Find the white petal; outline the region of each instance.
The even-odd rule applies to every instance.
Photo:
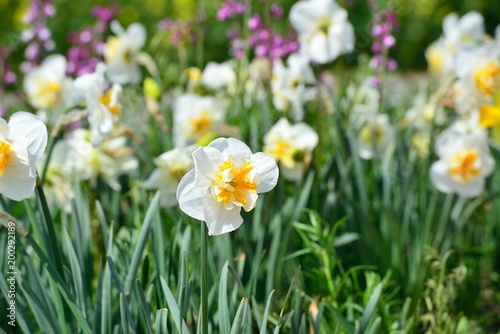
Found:
[[[181,180],[178,187],[176,196],[180,207],[183,212],[192,217],[199,220],[205,220],[203,205],[204,198],[207,198],[208,192],[208,188],[201,188],[195,186],[195,173],[194,168],[184,176]]]
[[[233,206],[233,209],[227,211],[222,204],[217,202],[213,197],[208,197],[203,204],[204,219],[207,225],[209,235],[219,235],[227,233],[235,230],[243,224],[243,219],[240,214],[241,208],[237,206]]]
[[[317,145],[319,138],[316,132],[308,125],[304,123],[298,123],[293,126],[293,130],[294,144],[297,148],[310,150],[314,149]]]
[[[141,49],[144,44],[146,40],[146,32],[145,28],[142,24],[138,23],[134,23],[129,26],[128,27],[126,33],[127,37],[127,41],[129,42],[133,49],[137,51]]]
[[[215,148],[208,146],[206,147],[201,147],[195,150],[192,154],[194,161],[196,175],[195,182],[197,186],[206,187],[211,186],[216,172],[217,172],[219,167],[224,161],[222,155],[222,153]]]
[[[158,189],[161,182],[162,175],[161,170],[157,168],[158,169],[155,169],[147,180],[143,182],[143,187],[146,189]]]
[[[311,38],[307,51],[312,61],[322,64],[332,61],[339,55],[340,51],[336,43],[329,43],[328,36],[322,33],[315,33]]]
[[[23,147],[16,142],[12,144],[12,151],[9,157],[9,162],[2,176],[0,176],[0,193],[13,200],[19,201],[30,197],[34,190],[36,178],[36,168],[28,162],[27,151],[23,151]]]
[[[248,155],[252,154],[251,150],[246,144],[239,140],[234,138],[218,138],[210,143],[207,147],[211,147],[215,148],[221,152],[223,152],[225,157],[235,155]]]
[[[452,180],[449,174],[449,168],[445,161],[440,160],[433,163],[430,169],[429,175],[432,182],[437,189],[445,193],[449,193],[453,192],[456,187],[456,183]]]
[[[281,175],[286,179],[294,181],[298,181],[302,179],[303,173],[303,166],[300,164],[296,164],[293,168],[289,168],[285,166],[281,163],[280,166]]]
[[[480,195],[484,188],[485,183],[485,179],[483,178],[478,178],[476,179],[464,184],[460,184],[459,187],[457,187],[456,191],[459,195],[467,198],[476,197]]]
[[[18,112],[11,116],[9,123],[12,139],[21,136],[28,139],[27,146],[30,160],[35,161],[42,157],[47,144],[47,129],[44,123],[36,116],[27,112]]]
[[[253,154],[251,158],[251,164],[256,170],[256,181],[258,182],[257,189],[257,193],[262,193],[267,192],[273,189],[276,185],[278,181],[279,174],[279,170],[277,165],[273,158],[269,155],[264,153],[258,152],[260,153]]]

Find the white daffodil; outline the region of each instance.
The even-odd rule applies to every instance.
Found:
[[[280,59],[275,61],[273,68],[273,72],[271,81],[271,85],[273,96],[273,104],[277,110],[284,111],[288,109],[291,104],[293,110],[295,119],[299,121],[304,117],[303,102],[311,100],[315,97],[317,89],[313,86],[316,82],[314,75],[310,67],[308,58],[303,55],[297,54],[291,54],[287,61],[287,67],[285,67]]]
[[[371,77],[363,81],[358,85],[350,84],[346,89],[346,98],[342,102],[344,109],[351,109],[351,116],[362,118],[371,117],[378,112],[380,103],[380,92],[373,83]]]
[[[225,113],[225,109],[214,97],[204,97],[194,94],[183,94],[176,99],[173,109],[174,119],[174,139],[176,146],[184,146],[192,144],[201,138],[207,136],[214,136],[218,134],[224,121]]]
[[[77,92],[84,96],[89,114],[88,119],[91,131],[91,142],[95,144],[99,143],[111,130],[120,113],[120,108],[118,102],[119,96],[122,91],[121,85],[115,84],[105,92],[102,91],[105,85],[104,74],[106,70],[106,66],[101,63],[97,67],[95,72],[83,75],[77,78],[74,82],[74,86]]]
[[[56,205],[63,208],[67,212],[71,212],[71,201],[74,197],[74,187],[73,182],[74,178],[72,166],[72,162],[69,162],[71,153],[71,148],[66,141],[58,141],[55,145],[52,152],[45,176],[43,187],[49,205]],[[46,159],[38,159],[38,165],[40,166],[44,164]]]
[[[272,156],[279,164],[283,176],[288,179],[293,180],[300,180],[309,164],[312,151],[316,146],[318,142],[318,135],[310,126],[304,123],[297,123],[292,126],[286,118],[281,118],[270,130],[264,137],[264,152]]]
[[[292,25],[298,33],[301,46],[301,52],[305,53],[314,62],[322,64],[327,63],[336,59],[340,55],[350,52],[354,49],[355,36],[353,27],[347,19],[347,11],[339,6],[334,0],[301,0],[293,5],[291,9],[289,18]]]
[[[153,161],[157,167],[143,185],[147,189],[160,189],[161,205],[165,207],[170,207],[177,204],[176,192],[180,181],[185,174],[193,168],[194,164],[193,159],[191,155],[195,147],[188,147],[184,148],[175,148],[162,154]]]
[[[84,129],[78,129],[73,132],[73,137],[69,140],[72,150],[72,155],[70,159],[76,174],[81,180],[90,180],[91,185],[95,186],[99,176],[114,190],[119,191],[121,187],[118,181],[118,177],[131,171],[137,168],[138,162],[134,155],[134,150],[126,146],[126,137],[118,137],[105,140],[95,147],[90,141],[90,133]]]
[[[126,30],[116,21],[111,22],[111,30],[117,35],[112,37],[106,42],[104,50],[104,58],[107,65],[106,75],[111,82],[115,83],[124,84],[128,83],[137,84],[141,82],[141,72],[138,62],[138,58],[140,51],[144,45],[146,40],[146,31],[143,25],[139,23],[133,23]]]
[[[394,141],[394,131],[393,127],[389,122],[388,116],[384,114],[379,114],[367,120],[361,128],[358,135],[358,154],[363,159],[369,160],[376,156],[383,156],[387,150]]]
[[[206,222],[209,235],[218,235],[230,232],[238,228],[243,222],[240,212],[242,207],[247,213],[255,207],[259,193],[268,192],[274,188],[278,179],[278,168],[272,157],[264,153],[253,154],[247,145],[235,138],[218,138],[205,147],[200,147],[193,152],[194,163],[195,167],[182,178],[177,191],[177,198],[181,209],[189,216]]]
[[[495,99],[500,98],[500,44],[494,43],[487,43],[479,47],[459,50],[456,56],[456,71],[459,79],[456,86],[459,87],[459,93],[456,100],[457,108],[461,114],[466,114],[485,105],[495,105]]]
[[[26,92],[29,103],[35,108],[39,110],[44,114],[47,113],[47,118],[53,121],[67,104],[71,103],[71,79],[65,76],[67,61],[62,55],[51,55],[44,60],[40,66],[34,69],[27,74],[23,83],[24,91]]]
[[[443,36],[429,46],[425,52],[430,72],[438,75],[451,73],[454,68],[454,57],[457,51],[462,48],[481,44],[486,41],[488,37],[485,32],[483,16],[476,12],[469,12],[460,18],[456,13],[448,14],[443,21]]]
[[[485,178],[489,176],[494,170],[495,162],[489,151],[486,140],[482,137],[474,135],[465,134],[458,132],[453,129],[447,129],[439,137],[436,144],[436,150],[439,160],[433,163],[430,169],[430,179],[437,189],[446,193],[456,193],[464,197],[476,197],[483,191],[485,183]]]
[[[9,124],[2,118],[0,118],[0,193],[13,200],[19,201],[30,197],[34,190],[37,176],[36,166],[36,162],[43,155],[47,142],[47,129],[43,122],[35,115],[25,112],[17,112],[10,117]]]
[[[443,108],[439,106],[429,98],[424,88],[421,88],[415,98],[412,106],[407,110],[403,121],[420,132],[429,132],[434,124],[441,125],[446,121]]]
[[[230,90],[234,89],[236,84],[236,74],[233,68],[229,62],[219,64],[214,62],[209,62],[206,66],[201,75],[201,83],[206,87],[213,90],[217,90],[222,88],[226,88]]]

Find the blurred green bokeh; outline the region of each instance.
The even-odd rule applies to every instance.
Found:
[[[402,69],[424,69],[426,65],[424,55],[425,48],[441,34],[442,19],[449,13],[456,12],[461,15],[473,9],[483,14],[487,32],[493,34],[495,28],[500,22],[500,0],[422,0],[418,1],[406,0],[372,0],[378,3],[379,8],[394,11],[398,16],[400,27],[396,34],[397,46],[390,52]],[[127,0],[114,2],[120,6],[118,19],[125,25],[137,21],[144,23],[151,35],[156,29],[156,23],[165,18],[191,20],[196,20],[198,14],[203,13],[206,19],[205,50],[205,60],[209,59],[221,61],[228,58],[228,43],[224,31],[227,24],[216,21],[215,14],[222,0]],[[109,4],[109,1],[89,1],[55,0],[57,16],[49,19],[48,24],[52,31],[56,46],[56,52],[64,52],[68,47],[66,36],[68,32],[80,30],[92,24],[94,20],[90,12],[91,6]],[[19,44],[19,32],[23,30],[22,17],[29,5],[29,1],[7,0],[0,0],[0,44],[14,45]],[[366,0],[343,0],[339,1],[349,12],[349,18],[355,27],[357,40],[356,51],[351,57],[355,57],[360,53],[370,51],[371,40],[370,35],[370,11]],[[295,1],[278,0],[287,13]],[[253,6],[262,6],[262,0],[253,0]]]

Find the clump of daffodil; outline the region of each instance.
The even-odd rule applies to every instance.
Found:
[[[80,180],[89,180],[92,187],[95,186],[99,177],[103,179],[112,189],[117,191],[122,189],[118,180],[119,176],[130,172],[134,170],[138,167],[138,162],[134,154],[134,150],[126,146],[126,142],[127,138],[123,136],[110,136],[106,138],[98,144],[92,144],[89,131],[84,129],[78,129],[72,132],[72,136],[68,143],[71,148],[71,157],[67,163],[71,163],[74,172]]]
[[[478,135],[474,133],[466,133],[459,131],[455,128],[451,128],[444,131],[437,140],[436,146],[436,150],[439,160],[433,163],[430,170],[430,179],[438,190],[447,193],[456,193],[461,196],[466,197],[475,197],[480,195],[484,188],[485,184],[485,180],[494,170],[495,162],[489,151],[487,144],[486,137]]]
[[[13,200],[19,201],[30,197],[34,190],[37,177],[36,165],[36,161],[42,157],[47,144],[47,129],[43,122],[35,115],[25,112],[17,112],[11,116],[8,123],[2,118],[0,118],[0,193]]]
[[[469,12],[460,18],[456,13],[451,13],[446,16],[443,21],[443,35],[428,47],[425,54],[428,64],[429,70],[432,74],[439,75],[446,75],[452,73],[454,68],[454,61],[455,55],[459,49],[480,44],[487,40],[488,38],[485,32],[483,17],[477,12]]]
[[[299,123],[291,125],[286,118],[281,118],[270,130],[264,137],[264,152],[272,156],[278,163],[282,174],[286,179],[293,180],[300,180],[311,161],[312,151],[316,146],[318,142],[318,135],[310,126],[304,123]]]
[[[273,158],[265,153],[259,153],[253,154],[247,145],[234,138],[218,138],[205,147],[200,147],[193,152],[194,168],[183,177],[177,190],[177,200],[182,211],[196,219],[205,221],[210,235],[218,235],[230,232],[238,228],[243,222],[240,212],[242,208],[247,212],[253,209],[256,205],[258,194],[270,191],[274,188],[278,180],[278,168]]]
[[[154,162],[157,167],[143,185],[147,189],[160,189],[160,201],[162,206],[166,207],[170,207],[177,204],[176,194],[179,183],[186,173],[192,169],[194,165],[192,156],[191,155],[195,147],[191,146],[190,147],[180,148],[175,148],[158,156],[154,161]]]

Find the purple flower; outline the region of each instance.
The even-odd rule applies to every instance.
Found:
[[[113,5],[105,6],[93,6],[91,11],[94,16],[100,20],[106,22],[110,22],[115,18],[117,13],[119,9],[119,6],[115,4],[111,4]]]
[[[251,18],[249,20],[248,25],[249,29],[253,31],[256,30],[261,27],[261,20],[259,14],[253,14]]]
[[[275,3],[271,5],[271,7],[270,11],[272,16],[276,18],[281,18],[283,15],[283,9],[277,4]]]

